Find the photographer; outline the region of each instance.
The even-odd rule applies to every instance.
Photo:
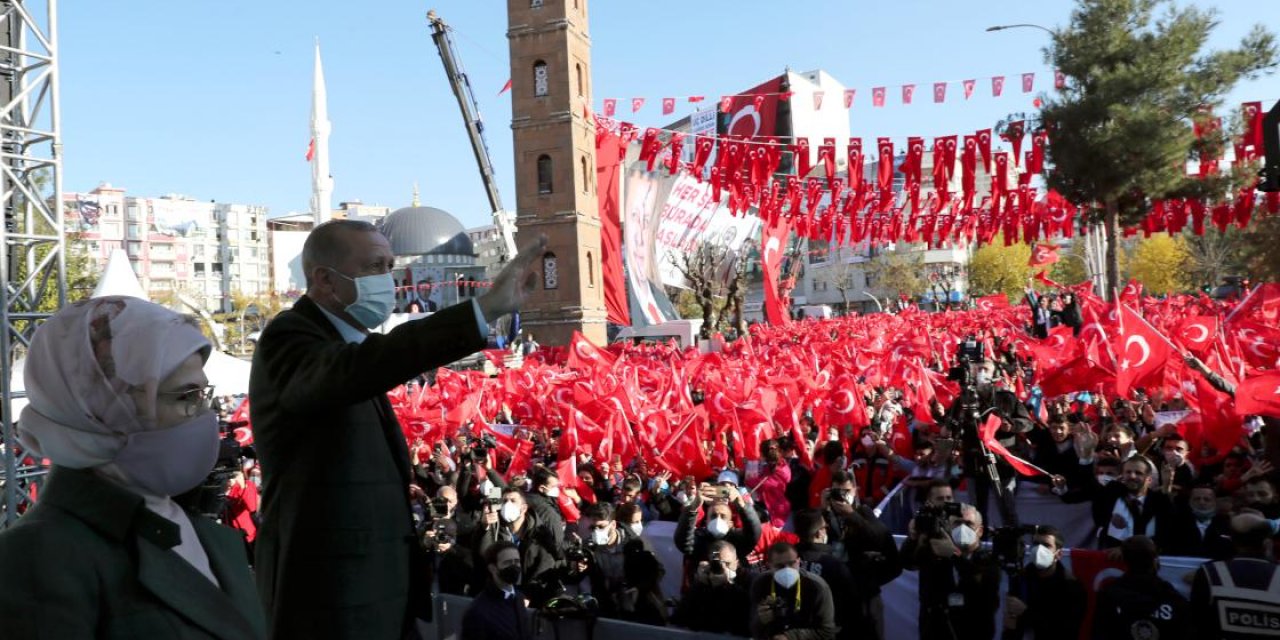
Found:
[[[586,567],[582,565],[570,567],[558,559],[558,550],[553,550],[554,536],[545,525],[537,521],[536,515],[530,510],[522,492],[512,487],[503,490],[500,505],[485,504],[482,520],[485,526],[476,550],[482,557],[488,548],[500,541],[512,542],[519,548],[525,577],[526,593],[535,607],[564,589],[563,585],[571,570],[581,573]]]
[[[993,613],[999,606],[1000,566],[989,553],[979,550],[983,526],[981,514],[972,505],[958,504],[956,509],[922,511],[912,522],[912,536],[919,540],[915,560],[920,568],[919,585],[919,627],[921,640],[941,640],[965,638],[992,638],[995,632]]]
[[[628,527],[620,527],[614,519],[613,504],[602,502],[590,505],[583,514],[582,523],[587,534],[586,544],[589,551],[589,566],[586,576],[589,581],[589,590],[599,603],[601,615],[616,618],[620,610],[620,598],[625,584],[624,563],[624,547],[631,540],[639,540]]]
[[[1086,607],[1086,594],[1083,586],[1067,572],[1061,561],[1063,542],[1062,534],[1052,526],[1033,527],[1029,562],[1018,575],[1011,577],[1009,593],[1006,599],[1004,640],[1020,640],[1029,634],[1037,640],[1074,640],[1078,638]]]
[[[837,631],[834,619],[834,603],[830,589],[822,578],[800,569],[800,559],[793,545],[779,541],[768,548],[767,561],[770,570],[754,579],[750,592],[751,636],[759,640],[834,640]]]
[[[962,453],[963,467],[971,489],[971,497],[980,513],[985,519],[988,497],[993,488],[993,468],[999,482],[997,503],[1002,520],[1006,525],[1017,524],[1017,517],[1013,496],[1013,469],[1004,459],[990,454],[980,440],[978,430],[986,415],[992,412],[1001,419],[1001,425],[994,437],[1007,448],[1015,448],[1017,435],[1030,431],[1033,423],[1026,407],[1011,390],[996,385],[996,367],[994,361],[981,358],[981,346],[970,336],[960,343],[957,365],[951,369],[949,378],[960,383],[961,393],[946,414],[946,422],[958,437]]]
[[[682,512],[673,537],[674,543],[686,558],[686,581],[692,577],[694,564],[689,559],[706,557],[710,544],[717,540],[725,540],[734,546],[739,558],[746,558],[751,554],[761,536],[761,522],[755,509],[747,505],[736,487],[704,484],[699,487],[696,497]],[[705,507],[705,516],[700,523],[698,517]],[[735,526],[735,520],[741,524]]]
[[[737,552],[732,544],[724,540],[718,540],[710,544],[707,559],[699,562],[689,587],[680,601],[674,619],[675,623],[694,631],[745,636],[749,635],[750,588],[751,578],[745,567],[741,566]]]
[[[821,515],[826,525],[828,542],[835,554],[845,562],[853,581],[853,598],[849,600],[840,599],[845,616],[842,622],[842,636],[852,632],[855,636],[882,638],[884,631],[884,606],[881,597],[881,587],[897,578],[903,570],[899,549],[889,529],[878,519],[870,508],[860,502],[852,478],[843,472],[838,472],[832,476],[832,485],[824,495],[824,509]],[[835,584],[830,584],[834,595],[838,589]]]
[[[795,514],[795,526],[799,541],[795,546],[801,560],[801,569],[821,578],[826,582],[831,592],[833,601],[842,604],[835,611],[835,621],[839,629],[836,638],[847,639],[864,638],[874,632],[863,614],[865,607],[853,605],[863,600],[848,566],[836,554],[838,545],[833,545],[829,530],[821,512],[814,510],[805,510]]]

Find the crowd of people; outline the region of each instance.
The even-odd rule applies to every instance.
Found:
[[[1063,559],[1069,543],[1057,528],[1021,520],[1011,497],[1018,482],[1063,502],[1091,505],[1094,545],[1126,563],[1125,575],[1097,592],[1093,637],[1225,637],[1272,628],[1280,499],[1263,437],[1275,424],[1250,416],[1239,440],[1189,439],[1180,395],[1135,392],[1125,400],[1094,391],[1045,397],[1035,392],[1029,363],[1009,340],[994,341],[953,367],[936,356],[925,374],[959,379],[959,396],[922,403],[913,385],[858,383],[859,427],[824,420],[809,406],[795,406],[796,426],[750,443],[725,430],[721,440],[692,445],[715,465],[700,474],[673,474],[670,463],[637,447],[599,456],[555,427],[517,424],[508,406],[457,426],[446,437],[406,436],[386,393],[421,374],[485,347],[490,321],[519,309],[542,245],[521,252],[483,297],[376,334],[395,304],[389,245],[373,227],[356,221],[335,221],[315,228],[303,252],[308,294],[265,329],[255,358],[249,410],[228,398],[214,402],[199,370],[210,344],[175,314],[141,301],[109,297],[66,308],[37,333],[26,373],[32,402],[19,421],[21,443],[33,457],[49,459],[54,467],[37,505],[0,538],[0,623],[21,637],[171,636],[156,629],[198,629],[197,637],[413,638],[416,620],[430,620],[433,591],[473,598],[462,622],[462,638],[532,638],[536,615],[583,615],[757,638],[886,638],[884,588],[908,571],[917,574],[920,638],[1080,638],[1088,589],[1073,579]],[[1161,555],[1203,557],[1187,599],[1156,573]],[[212,532],[206,501],[186,502],[212,485],[226,494],[213,516],[243,535]],[[903,496],[914,514],[900,531],[875,510],[891,496]],[[1189,355],[1186,364],[1228,394],[1233,385]],[[655,552],[655,531],[679,551],[678,567]],[[990,438],[976,434],[978,412],[1002,419]],[[683,390],[696,406],[714,402],[696,384]],[[1002,527],[986,527],[988,498],[1000,511]],[[15,576],[42,576],[33,584],[19,584]],[[1040,332],[1034,312],[1025,332]]]

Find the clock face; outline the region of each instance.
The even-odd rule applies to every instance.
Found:
[[[544,289],[554,289],[558,287],[558,274],[557,261],[554,256],[546,256],[543,260]]]

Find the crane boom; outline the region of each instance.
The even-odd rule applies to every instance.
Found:
[[[514,222],[510,214],[503,207],[494,174],[492,161],[484,135],[484,125],[468,77],[455,53],[449,26],[431,9],[426,16],[432,31],[432,38],[438,49],[448,80],[459,105],[492,211],[494,224],[503,239],[504,252],[501,258],[502,263],[515,255]]]

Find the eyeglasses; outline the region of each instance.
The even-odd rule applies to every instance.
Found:
[[[188,417],[193,417],[205,410],[212,408],[212,403],[215,393],[215,388],[213,385],[169,392],[160,392],[156,395],[174,397],[182,404],[184,415]]]

